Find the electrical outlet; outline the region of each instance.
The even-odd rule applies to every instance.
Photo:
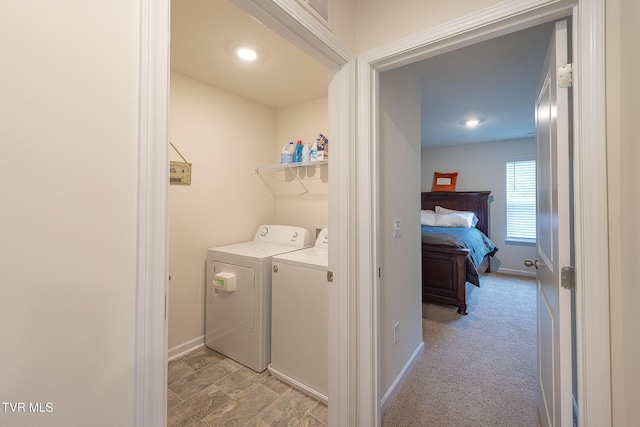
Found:
[[[399,342],[399,322],[397,322],[394,326],[394,343],[396,346]]]

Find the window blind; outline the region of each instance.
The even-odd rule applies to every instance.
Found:
[[[511,161],[506,163],[506,181],[507,229],[507,240],[527,242],[535,242],[536,236],[536,164],[535,160],[526,160],[524,161]]]

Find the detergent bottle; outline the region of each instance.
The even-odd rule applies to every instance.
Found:
[[[317,151],[317,142],[314,142],[310,149],[310,161],[313,162],[318,160]]]
[[[310,146],[308,141],[306,141],[302,149],[302,162],[309,162],[310,160]]]
[[[281,164],[285,164],[294,162],[293,161],[293,157],[295,149],[295,145],[292,141],[287,144],[284,145],[281,152]]]
[[[294,163],[298,163],[302,161],[302,152],[303,148],[302,141],[298,139],[293,156],[293,161]]]

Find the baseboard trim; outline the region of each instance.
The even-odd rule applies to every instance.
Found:
[[[271,375],[279,380],[288,384],[311,397],[327,405],[328,405],[328,396],[300,382],[281,371],[278,367],[274,367],[273,364],[269,364],[268,369]]]
[[[496,273],[508,274],[521,276],[532,277],[536,277],[536,273],[535,272],[511,269],[502,268],[498,268],[495,272]]]
[[[417,361],[424,351],[424,342],[421,341],[416,349],[385,394],[382,398],[380,404],[381,410],[380,414],[383,415],[391,402],[405,381],[408,375]]]
[[[198,337],[179,345],[172,348],[168,350],[168,360],[170,361],[179,357],[189,352],[201,347],[205,345],[205,335]]]

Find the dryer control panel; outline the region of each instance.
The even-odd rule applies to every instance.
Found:
[[[319,233],[314,246],[316,248],[322,249],[326,249],[328,250],[329,239],[329,235],[328,228],[323,228]]]

